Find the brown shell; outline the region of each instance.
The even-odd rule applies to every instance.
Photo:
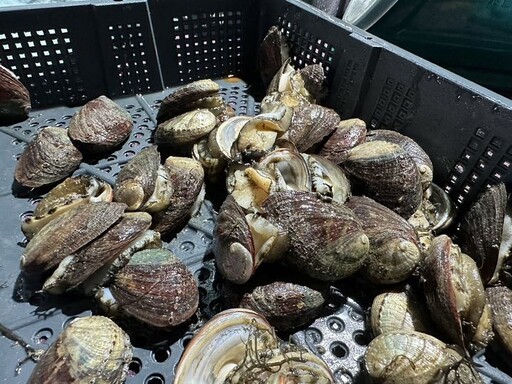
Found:
[[[228,195],[220,208],[214,230],[213,247],[217,268],[224,278],[232,282],[240,284],[247,282],[254,272],[257,267],[254,263],[255,250],[251,232],[242,209],[231,195]]]
[[[136,210],[142,207],[150,197],[155,189],[157,179],[158,169],[160,165],[160,155],[155,145],[144,149],[132,158],[126,163],[118,174],[114,188],[114,197],[115,201],[126,203],[129,210]]]
[[[21,268],[27,272],[43,272],[56,266],[67,256],[73,253],[96,238],[104,232],[121,217],[127,205],[120,203],[99,202],[80,205],[60,216],[48,224],[34,236],[27,246],[21,260]]]
[[[183,113],[168,120],[158,125],[155,134],[155,142],[159,145],[164,145],[177,150],[182,150],[188,148],[203,137],[209,134],[215,127],[217,123],[216,116],[207,109],[197,109],[192,111]]]
[[[319,154],[325,157],[329,160],[337,164],[340,164],[348,158],[349,152],[352,148],[364,142],[367,131],[365,121],[355,118],[354,119],[342,120],[336,129],[323,146],[319,152]]]
[[[111,262],[139,236],[151,225],[151,217],[148,213],[142,212],[124,213],[119,221],[91,243],[84,247],[74,254],[66,257],[51,277],[45,283],[42,289],[54,293],[60,293],[75,288],[87,279],[99,269],[106,264]]]
[[[486,294],[492,311],[493,325],[497,338],[509,355],[509,357],[512,356],[512,291],[509,287],[490,287],[486,289]]]
[[[280,330],[300,327],[318,316],[322,310],[325,300],[321,293],[311,288],[301,285],[277,281],[266,285],[257,287],[250,293],[246,293],[243,297],[239,306],[243,308],[251,309],[263,315],[270,323],[273,326]]]
[[[15,74],[0,64],[0,125],[8,125],[26,119],[31,109],[31,103],[29,93],[25,86],[16,78]]]
[[[340,116],[333,110],[319,105],[306,103],[302,103],[299,107],[295,108],[290,126],[288,130],[283,137],[289,140],[296,145],[297,149],[301,152],[306,152],[313,146],[321,141],[325,137],[332,133],[336,129],[340,122]]]
[[[123,330],[110,319],[100,316],[92,316],[75,319],[67,326],[45,353],[32,372],[27,384],[83,383],[108,384],[119,384],[124,383],[128,373],[128,365],[132,358],[133,352],[129,337]]]
[[[407,154],[416,164],[418,168],[422,185],[424,190],[428,189],[433,180],[433,164],[427,153],[414,140],[395,131],[382,129],[378,130],[373,130],[368,132],[366,136],[366,141],[372,141],[379,140],[397,144],[401,146]]]
[[[124,312],[143,322],[159,328],[171,327],[182,323],[191,317],[197,309],[199,300],[199,293],[197,284],[192,274],[183,262],[171,252],[165,249],[152,249],[138,252],[133,255],[128,264],[121,269],[117,274],[110,290],[120,309]]]
[[[289,47],[284,36],[283,36],[281,32],[276,26],[272,26],[267,33],[260,46],[259,50],[258,63],[261,77],[265,88],[267,88],[274,76],[288,58],[289,56]]]
[[[458,237],[461,249],[475,260],[480,271],[484,284],[497,281],[503,260],[499,259],[500,244],[502,240],[503,225],[505,216],[505,211],[507,203],[507,192],[504,184],[500,183],[489,188],[478,196],[475,202],[464,215],[460,224]]]
[[[199,107],[197,104],[189,105],[200,99],[217,94],[220,89],[220,85],[209,79],[203,79],[186,84],[177,88],[162,101],[157,116],[157,120],[159,124],[173,117]]]
[[[412,274],[421,259],[421,253],[419,239],[415,229],[404,219],[395,212],[367,197],[352,196],[345,205],[352,210],[361,223],[363,230],[369,238],[370,244],[369,255],[365,263],[365,268],[361,269],[362,274],[374,283],[381,284],[393,284],[404,280]]]
[[[71,139],[78,143],[86,150],[96,152],[108,151],[113,149],[123,143],[129,136],[132,130],[133,122],[130,114],[109,98],[105,96],[101,96],[86,103],[73,117],[70,121],[68,133]]]
[[[270,222],[287,231],[290,239],[290,249],[286,257],[286,261],[311,277],[326,281],[334,281],[351,275],[361,267],[368,255],[369,247],[369,240],[363,230],[360,222],[351,210],[340,204],[321,200],[316,194],[306,192],[290,191],[272,193],[262,205],[263,214]]]
[[[472,343],[486,304],[486,299],[483,285],[475,263],[470,257],[460,252],[459,248],[444,234],[433,239],[424,262],[422,273],[424,280],[424,290],[428,308],[432,318],[451,341],[464,348],[475,349]],[[476,349],[484,347],[480,345]]]
[[[200,202],[204,185],[204,170],[200,162],[193,159],[181,157],[168,157],[165,162],[165,166],[169,174],[170,183],[173,189],[170,205],[164,210],[153,214],[153,222],[152,229],[163,234],[175,231],[181,229],[190,218],[194,210]]]
[[[36,188],[53,183],[71,175],[78,167],[82,160],[82,154],[72,143],[68,136],[67,130],[63,128],[51,127],[42,129],[21,155],[16,165],[14,176],[18,183],[26,187]]]
[[[351,150],[347,159],[343,164],[344,168],[355,180],[361,184],[363,193],[396,212],[407,219],[418,209],[422,201],[423,193],[419,172],[415,162],[405,152],[399,145],[382,141],[372,141],[358,145]]]
[[[315,102],[321,101],[327,94],[326,79],[324,70],[321,64],[312,64],[307,66],[296,71],[301,77],[304,83],[304,86],[309,93],[313,96]]]

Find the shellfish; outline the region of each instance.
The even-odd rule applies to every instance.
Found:
[[[486,294],[491,308],[492,314],[493,328],[498,340],[503,348],[507,351],[508,355],[512,356],[512,291],[510,288],[504,287],[490,287],[486,289]]]
[[[16,165],[14,176],[17,182],[26,187],[35,188],[50,184],[60,180],[70,175],[80,164],[82,160],[82,154],[72,143],[68,136],[67,130],[63,128],[53,127],[48,127],[42,129],[24,151],[18,161]]]
[[[363,143],[365,139],[367,131],[365,121],[355,118],[354,119],[342,120],[336,129],[323,145],[319,152],[320,155],[337,164],[339,164],[346,160],[351,149],[356,146]]]
[[[74,319],[63,331],[45,353],[34,369],[28,381],[29,384],[77,383],[120,384],[124,382],[128,373],[128,366],[133,354],[133,349],[128,335],[110,319],[100,316],[93,316]]]
[[[126,314],[146,324],[159,328],[166,328],[178,325],[186,321],[196,312],[199,301],[199,294],[197,283],[192,274],[181,260],[167,249],[150,249],[136,252],[125,266],[118,272],[109,288],[103,288],[97,292],[96,297],[102,305],[109,312]]]
[[[259,51],[258,63],[262,80],[265,87],[268,87],[273,77],[282,66],[289,56],[289,47],[284,37],[281,32],[276,26],[272,26],[267,33],[260,46]]]
[[[6,125],[21,121],[27,118],[31,108],[31,104],[29,92],[23,84],[17,79],[16,75],[5,67],[0,64],[0,125]]]
[[[132,130],[133,124],[132,118],[130,114],[106,96],[101,96],[86,103],[80,109],[70,120],[68,132],[70,138],[86,151],[99,152],[110,151],[124,142],[129,136]]]

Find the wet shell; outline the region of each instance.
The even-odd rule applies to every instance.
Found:
[[[68,178],[51,190],[37,205],[34,211],[34,215],[22,223],[22,230],[26,237],[30,239],[47,224],[54,219],[77,205],[93,202],[98,202],[103,201],[108,202],[112,201],[113,195],[112,187],[104,181],[100,181],[90,176],[81,176],[74,178]]]
[[[73,117],[70,121],[68,130],[69,136],[72,140],[78,143],[86,150],[96,152],[108,151],[113,149],[123,143],[129,136],[132,130],[133,122],[130,114],[106,96],[101,96],[86,103]]]
[[[72,143],[69,139],[66,128],[48,127],[41,130],[31,143],[27,147],[17,162],[14,175],[17,182],[26,187],[35,188],[56,182],[70,175],[80,164],[82,160],[82,154]]]
[[[290,127],[283,137],[294,143],[300,152],[306,152],[313,146],[321,141],[325,137],[331,134],[338,126],[340,122],[340,116],[333,110],[316,104],[302,103],[299,107],[295,109],[293,115]]]
[[[312,96],[312,102],[317,102],[323,100],[327,94],[326,79],[324,70],[321,64],[313,64],[311,65],[307,65],[303,68],[299,69],[297,72],[300,76],[308,93]]]
[[[155,145],[144,149],[128,161],[118,174],[114,188],[114,197],[115,201],[126,203],[128,210],[138,210],[143,206],[154,192],[156,185],[160,163],[160,155]]]
[[[265,170],[274,177],[277,186],[276,191],[292,190],[301,191],[311,191],[312,183],[310,170],[306,161],[300,154],[292,150],[283,148],[278,148],[261,159],[257,166],[261,170]]]
[[[9,125],[26,119],[31,109],[31,103],[29,93],[25,86],[18,80],[14,73],[13,73],[5,67],[0,65],[0,125]]]
[[[200,99],[217,94],[220,89],[218,84],[209,79],[205,79],[192,82],[177,88],[162,101],[157,116],[158,123],[161,123],[176,116],[199,107],[196,105],[190,108],[190,104]]]
[[[28,381],[29,384],[77,383],[84,384],[88,383],[103,384],[120,384],[124,382],[128,373],[128,365],[132,358],[133,352],[129,337],[125,332],[110,319],[100,316],[93,316],[74,319],[63,331],[45,353],[34,369]]]
[[[232,196],[228,194],[219,211],[214,231],[213,244],[213,254],[214,252],[217,267],[222,276],[228,280],[235,283],[240,284],[247,282],[254,272],[257,267],[254,262],[255,249],[251,232],[243,211]]]
[[[382,334],[370,342],[364,357],[364,366],[369,377],[375,383],[393,383],[398,384],[421,383],[482,383],[480,377],[468,361],[456,351],[434,337],[424,333],[409,331],[397,331]]]
[[[206,109],[198,109],[177,116],[158,125],[155,134],[155,142],[159,145],[164,145],[175,150],[183,150],[191,147],[193,144],[213,130],[217,123],[217,119],[213,113]]]
[[[120,310],[147,324],[160,328],[173,327],[186,321],[196,312],[199,300],[199,293],[197,284],[192,274],[181,260],[171,252],[165,249],[151,249],[135,253],[125,267],[119,271],[110,287],[110,291]]]
[[[142,212],[136,212],[132,213],[125,213],[119,222],[115,224],[104,233],[92,242],[75,253],[64,258],[52,275],[44,284],[43,290],[56,294],[75,288],[87,279],[104,265],[111,262],[151,225],[151,217],[148,213]]]
[[[346,204],[354,213],[361,223],[363,230],[368,237],[370,242],[369,255],[365,263],[365,268],[361,269],[362,274],[371,281],[378,284],[393,284],[404,280],[412,274],[421,259],[421,253],[419,239],[415,230],[408,222],[396,213],[371,199],[366,197],[353,196]]]
[[[322,309],[325,301],[321,293],[313,289],[306,286],[296,284],[277,281],[266,285],[257,287],[250,293],[245,294],[240,303],[240,307],[251,309],[263,315],[270,323],[273,326],[280,330],[300,327],[318,316]]]
[[[434,238],[427,253],[422,270],[424,281],[424,290],[429,311],[432,318],[451,341],[465,348],[476,350],[482,349],[492,336],[492,330],[487,330],[487,337],[477,334],[477,329],[485,310],[486,299],[483,285],[475,263],[470,257],[460,252],[459,247],[452,243],[451,239],[446,234]]]
[[[235,145],[242,129],[251,118],[246,116],[235,116],[225,121],[212,131],[209,133],[208,146],[211,153],[214,157],[231,160],[237,156],[238,152]]]
[[[98,237],[120,218],[126,208],[126,204],[118,203],[99,202],[79,205],[52,221],[36,234],[27,246],[21,260],[21,268],[25,271],[31,273],[43,272],[57,266],[63,259]]]
[[[499,279],[501,270],[505,257],[508,253],[508,250],[500,250],[500,246],[502,238],[507,200],[507,192],[504,184],[500,183],[487,189],[486,191],[479,195],[476,201],[465,214],[461,220],[458,237],[461,248],[464,252],[473,258],[479,268],[484,284],[491,283],[496,283]]]
[[[276,26],[272,26],[267,33],[260,46],[259,51],[258,63],[259,65],[260,73],[265,89],[269,85],[273,77],[282,66],[289,56],[289,47],[284,36],[283,36],[281,32]]]
[[[373,141],[380,140],[400,145],[411,159],[416,163],[419,172],[422,185],[424,191],[427,190],[432,182],[433,176],[433,165],[427,153],[412,139],[397,132],[389,130],[371,130],[366,136],[366,141]]]
[[[380,203],[396,212],[401,216],[407,219],[418,209],[422,201],[422,187],[419,172],[415,162],[411,159],[399,145],[382,141],[373,141],[364,143],[355,147],[350,151],[349,156],[343,164],[344,168],[356,181],[360,183],[365,194]]]
[[[512,355],[512,289],[505,287],[490,287],[486,289],[486,293],[492,312],[493,328],[499,341],[511,357]]]
[[[176,369],[175,384],[185,384],[198,383],[205,384],[224,383],[231,370],[239,365],[244,359],[248,350],[258,352],[258,350],[269,350],[275,348],[279,345],[278,339],[274,334],[270,325],[263,316],[251,310],[239,308],[223,311],[211,318],[198,332],[188,344]]]
[[[374,299],[371,308],[370,322],[372,331],[375,336],[388,332],[397,331],[415,331],[427,333],[433,328],[426,306],[411,292],[406,290],[404,291],[388,292],[377,295]]]
[[[272,194],[263,204],[262,208],[265,217],[272,223],[288,232],[290,243],[290,249],[286,256],[286,261],[311,277],[327,281],[339,280],[352,274],[361,267],[368,255],[369,247],[369,240],[363,230],[360,222],[351,210],[338,203],[323,201],[314,194],[306,192],[286,191]]]
[[[204,198],[204,172],[203,168],[199,162],[190,158],[178,157],[170,157],[165,160],[165,166],[169,176],[169,182],[173,189],[173,193],[170,197],[170,203],[165,210],[160,211],[153,214],[153,222],[152,229],[164,234],[181,229],[186,223],[198,210]]]
[[[325,143],[319,152],[319,154],[325,157],[329,160],[337,164],[340,164],[348,158],[349,152],[352,148],[364,142],[366,135],[366,125],[363,120],[355,118],[356,119],[342,120],[336,129]]]

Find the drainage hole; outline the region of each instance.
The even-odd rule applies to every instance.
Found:
[[[164,384],[165,382],[165,380],[163,376],[159,374],[153,374],[149,376],[148,376],[145,382],[145,384]]]
[[[333,342],[330,347],[331,353],[335,356],[339,358],[346,358],[349,353],[347,346],[340,342]]]
[[[132,377],[136,375],[140,372],[142,368],[142,364],[141,360],[137,358],[133,358],[131,362],[129,363],[128,368],[128,376]]]
[[[152,352],[152,356],[155,361],[160,363],[164,362],[169,358],[170,354],[170,353],[169,349],[164,348],[160,348],[153,351]]]
[[[356,331],[353,335],[353,338],[356,343],[361,346],[365,346],[368,345],[369,341],[368,336],[364,333],[360,331]]]

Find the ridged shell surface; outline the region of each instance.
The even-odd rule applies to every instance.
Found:
[[[84,149],[96,152],[101,152],[111,150],[124,142],[129,136],[132,130],[133,122],[130,114],[113,101],[105,96],[101,96],[86,103],[73,117],[70,121],[68,131],[71,139],[83,145]]]
[[[68,136],[67,130],[63,128],[53,127],[48,127],[42,129],[24,151],[17,162],[14,175],[16,180],[22,185],[26,187],[35,188],[53,183],[71,175],[75,169],[77,169],[82,160],[82,154],[72,143]]]
[[[329,160],[337,164],[341,163],[347,159],[350,150],[354,147],[364,142],[367,131],[365,121],[355,118],[354,119],[342,120],[336,129],[328,139],[320,150],[319,154],[325,157]]]
[[[151,249],[137,252],[131,258],[127,265],[122,268],[117,274],[114,281],[110,287],[111,292],[121,310],[142,322],[158,328],[166,328],[178,325],[189,319],[197,310],[199,299],[199,293],[197,283],[192,274],[181,260],[171,252],[165,249]]]
[[[486,289],[486,294],[491,307],[493,323],[493,328],[497,337],[501,344],[508,354],[509,358],[512,356],[512,290],[507,287],[490,287]]]
[[[8,125],[22,120],[28,117],[28,114],[31,109],[31,103],[29,93],[25,86],[16,78],[15,74],[3,66],[0,65],[0,125]]]
[[[288,58],[289,56],[289,47],[284,37],[281,32],[276,26],[272,26],[267,33],[260,46],[259,51],[258,61],[260,73],[262,79],[265,87],[269,85],[274,76]]]
[[[100,316],[92,316],[73,320],[63,331],[45,353],[34,369],[27,384],[53,384],[57,383],[96,384],[120,384],[124,382],[127,376],[129,363],[134,353],[128,335],[110,319]]]
[[[63,259],[95,239],[104,232],[120,218],[126,208],[126,204],[118,203],[99,202],[80,205],[67,212],[49,223],[40,231],[34,237],[27,246],[21,260],[21,268],[27,272],[42,272],[51,269],[60,263]]]
[[[288,232],[290,239],[290,249],[286,257],[287,262],[293,265],[298,269],[312,277],[327,281],[339,280],[352,274],[361,267],[368,255],[369,247],[369,240],[363,230],[360,222],[351,210],[340,204],[323,201],[313,193],[293,191],[273,193],[264,203],[262,207],[264,214],[270,222]]]

